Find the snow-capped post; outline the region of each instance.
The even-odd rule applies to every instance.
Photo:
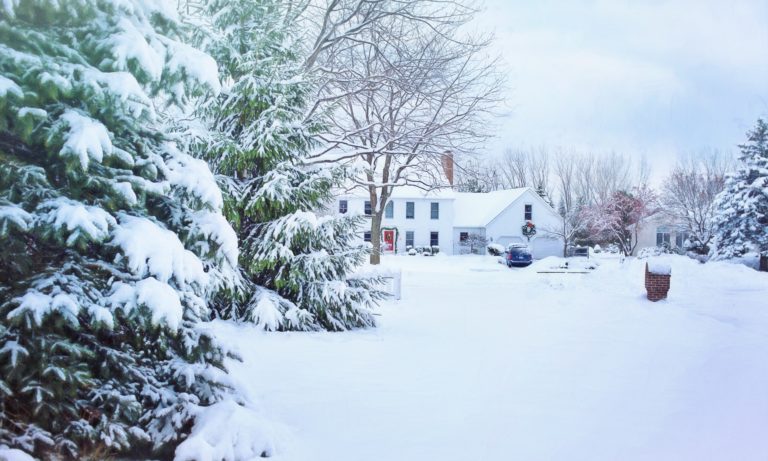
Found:
[[[662,299],[666,299],[670,288],[671,270],[669,264],[652,260],[646,263],[645,272],[645,285],[647,292],[647,299],[654,302]]]
[[[402,271],[398,270],[394,272],[392,280],[393,280],[393,288],[392,293],[395,300],[401,300],[401,291]]]

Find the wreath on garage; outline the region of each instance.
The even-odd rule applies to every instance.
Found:
[[[527,221],[522,227],[522,234],[530,241],[531,237],[532,237],[537,234],[535,233],[537,232],[535,224],[530,221]]]

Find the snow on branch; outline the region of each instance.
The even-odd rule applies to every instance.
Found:
[[[38,223],[51,228],[55,231],[66,235],[66,245],[72,247],[81,241],[92,242],[102,242],[109,236],[109,230],[117,224],[116,220],[102,208],[94,206],[90,206],[65,198],[61,197],[56,199],[43,202],[38,207]]]
[[[156,325],[164,324],[173,330],[177,330],[183,318],[183,308],[179,297],[175,289],[153,277],[149,277],[132,285],[117,281],[113,286],[113,292],[109,297],[107,301],[113,310],[122,310],[129,316],[139,305],[150,310],[152,323]]]
[[[72,156],[78,159],[83,170],[87,170],[90,159],[101,163],[105,154],[111,154],[113,147],[108,130],[103,124],[73,109],[67,109],[60,118],[68,125],[68,132],[65,137],[65,142],[59,154],[64,157]]]
[[[137,217],[121,214],[119,218],[119,223],[113,233],[112,243],[120,248],[127,261],[128,269],[133,273],[141,277],[150,275],[155,277],[160,281],[165,283],[174,278],[180,286],[195,283],[205,287],[208,281],[208,277],[199,258],[193,253],[185,248],[175,233],[162,227],[146,218]]]

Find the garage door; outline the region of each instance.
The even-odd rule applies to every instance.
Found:
[[[534,259],[541,259],[550,256],[563,256],[563,247],[561,241],[556,238],[551,238],[540,236],[532,240],[531,247],[532,254]]]
[[[496,243],[500,244],[506,247],[510,244],[515,243],[527,243],[526,240],[520,237],[514,236],[501,236],[496,239]]]

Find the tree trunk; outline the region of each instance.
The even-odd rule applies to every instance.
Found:
[[[371,215],[371,236],[372,252],[370,256],[370,265],[376,265],[380,264],[381,252],[381,229],[382,213],[378,211]]]
[[[762,254],[760,255],[759,264],[759,270],[761,271],[768,272],[768,255],[764,255]]]

